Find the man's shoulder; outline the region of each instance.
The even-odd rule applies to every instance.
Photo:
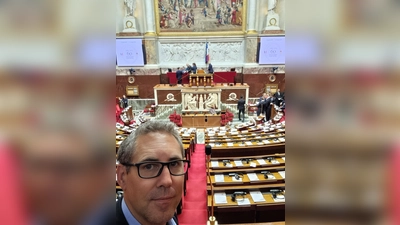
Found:
[[[123,213],[122,208],[122,201],[123,197],[122,199],[121,197],[117,199],[116,205],[116,209],[115,224],[118,225],[129,225]]]

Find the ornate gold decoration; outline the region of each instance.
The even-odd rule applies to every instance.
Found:
[[[274,18],[273,18],[269,20],[269,24],[272,26],[276,26],[277,20]]]
[[[125,24],[127,29],[132,28],[133,28],[133,22],[129,20],[128,21],[127,20]]]

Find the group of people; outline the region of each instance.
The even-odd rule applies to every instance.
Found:
[[[271,118],[271,108],[273,104],[277,105],[282,109],[284,109],[285,105],[284,100],[284,94],[280,92],[280,89],[277,89],[277,92],[273,95],[270,93],[263,93],[263,94],[260,98],[257,104],[257,116],[264,115],[265,115],[265,121],[269,121]]]
[[[242,24],[241,13],[238,8],[238,7],[234,5],[231,7],[228,5],[227,5],[223,7],[219,6],[218,7],[216,14],[216,19],[218,20],[218,24],[225,24],[240,25]]]
[[[183,73],[188,72],[186,73],[191,73],[196,74],[197,72],[197,68],[196,63],[192,63],[192,67],[190,64],[186,64],[186,66],[178,67],[176,73],[176,77],[178,84],[182,84]]]

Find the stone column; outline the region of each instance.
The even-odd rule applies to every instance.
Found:
[[[154,2],[153,0],[145,0],[145,6],[146,14],[145,12],[146,27],[146,31],[145,36],[155,36],[155,27]]]
[[[250,34],[257,34],[256,27],[255,29],[256,15],[256,1],[258,0],[248,0],[248,15],[247,13],[248,22],[247,33]]]

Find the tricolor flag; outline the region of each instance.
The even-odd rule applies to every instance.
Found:
[[[205,58],[205,62],[207,65],[210,59],[209,53],[208,42],[206,42],[206,53]]]

